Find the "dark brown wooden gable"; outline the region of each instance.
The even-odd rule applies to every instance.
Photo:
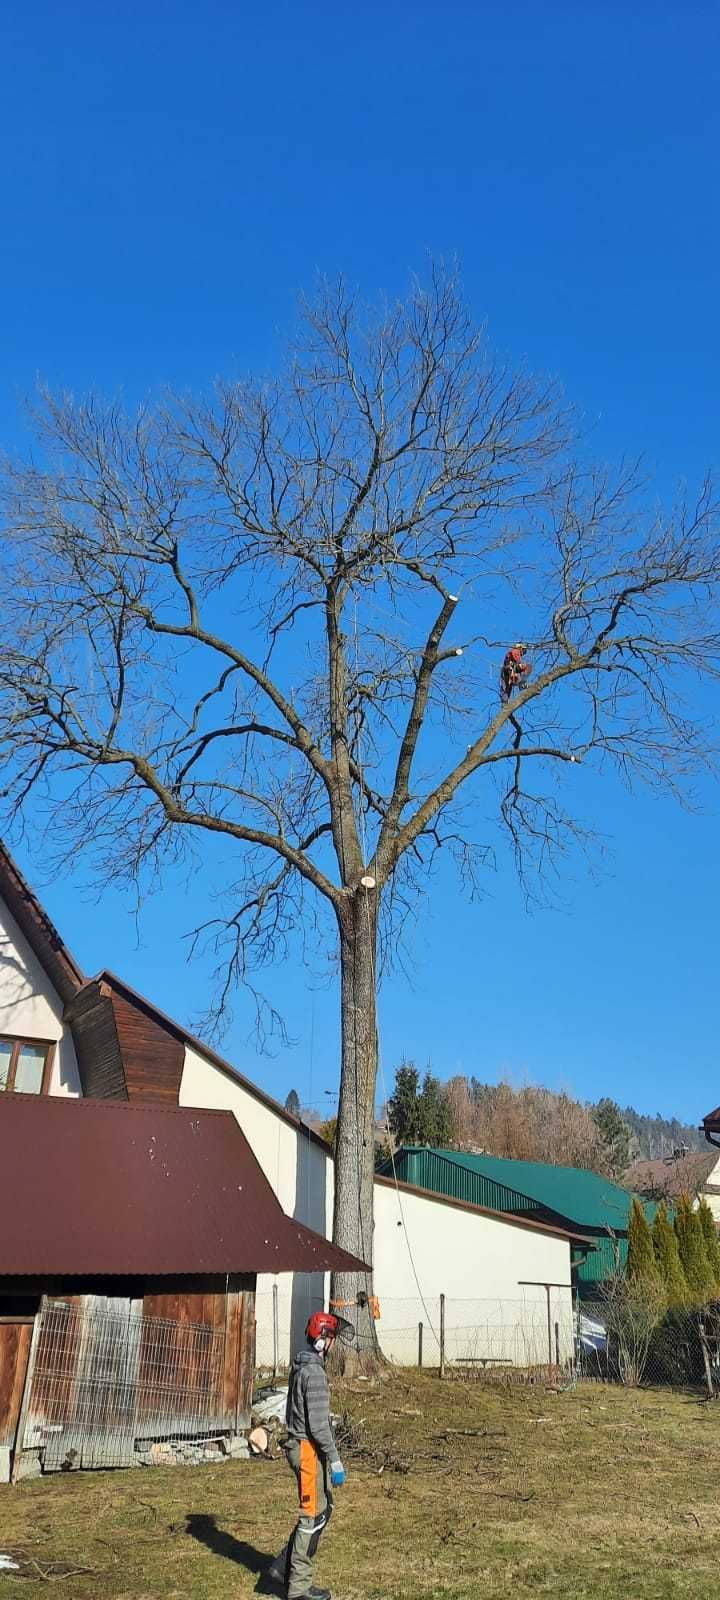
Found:
[[[184,1061],[184,1042],[134,998],[118,991],[113,984],[102,978],[86,984],[66,1011],[66,1019],[72,1030],[84,1096],[92,1098],[130,1099],[177,1105]]]
[[[144,1008],[128,997],[103,984],[109,990],[123,1067],[127,1097],[131,1100],[142,1100],[177,1105],[184,1061],[184,1044]]]
[[[111,996],[106,985],[94,981],[84,985],[66,1011],[66,1019],[70,1025],[74,1041],[83,1092],[86,1097],[95,1098],[128,1099],[124,1068]]]

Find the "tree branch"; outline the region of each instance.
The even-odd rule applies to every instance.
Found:
[[[457,598],[446,593],[441,609],[432,626],[425,642],[417,675],[412,703],[399,753],[392,793],[378,843],[376,857],[383,877],[390,843],[396,835],[398,823],[408,799],[410,778],[413,760],[426,713],[431,679],[439,659],[439,645],[456,608]]]
[[[186,626],[161,622],[146,608],[138,607],[138,612],[149,629],[158,634],[196,641],[207,646],[229,660],[252,680],[278,710],[293,731],[297,748],[327,785],[329,781],[330,767],[291,702],[285,697],[269,676],[248,657],[229,642],[199,626]]]

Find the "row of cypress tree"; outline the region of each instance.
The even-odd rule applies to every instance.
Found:
[[[710,1208],[704,1198],[695,1211],[688,1196],[678,1199],[674,1220],[671,1224],[664,1202],[659,1206],[651,1227],[644,1208],[639,1200],[633,1199],[629,1221],[627,1274],[632,1283],[661,1293],[668,1306],[704,1304],[720,1297],[720,1244]]]

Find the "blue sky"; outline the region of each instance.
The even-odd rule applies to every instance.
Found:
[[[718,10],[709,4],[426,3],[188,4],[39,4],[4,17],[0,95],[3,165],[1,436],[19,438],[18,405],[40,374],[54,383],[144,395],[160,382],[199,386],[224,368],[271,365],[301,289],[320,271],[343,272],[368,294],[400,291],[430,253],[459,256],[468,299],[500,348],[560,377],[583,414],[598,456],[643,451],[664,492],[718,463],[719,69]],[[381,1038],[386,1074],[404,1051],[444,1075],[463,1070],[492,1079],[503,1072],[696,1120],[720,1098],[717,1026],[718,791],[709,785],[694,815],[640,792],[632,798],[590,780],[582,804],[607,838],[610,853],[595,883],[576,864],[560,909],[527,918],[508,863],[503,861],[481,906],[463,905],[448,871],[437,878],[411,944],[414,984],[393,979],[382,993]],[[186,1021],[207,1001],[207,967],[186,967],[182,933],[204,908],[204,883],[168,882],[136,924],[122,896],[90,899],[81,863],[76,877],[48,884],[31,837],[17,854],[87,969],[109,964]],[[269,976],[298,1044],[269,1061],[254,1055],[242,1001],[223,1048],[274,1093],[321,1102],[337,1082],[335,991],[312,982],[298,965]]]

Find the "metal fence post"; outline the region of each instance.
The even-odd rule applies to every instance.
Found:
[[[555,1337],[555,1354],[556,1366],[560,1368],[560,1351],[559,1328],[559,1324],[557,1320],[554,1325]]]
[[[421,1320],[418,1325],[418,1367],[422,1369],[423,1363],[423,1324]]]
[[[20,1410],[17,1424],[10,1479],[14,1485],[19,1477],[26,1425],[32,1392],[37,1350],[42,1328],[43,1315],[48,1303],[47,1296],[42,1294],[39,1307],[35,1314]]]
[[[441,1379],[445,1377],[445,1295],[441,1292],[440,1299],[440,1362],[439,1375]]]
[[[714,1399],[714,1394],[711,1362],[704,1322],[701,1316],[698,1323],[698,1331],[703,1360],[709,1399]]]
[[[278,1286],[275,1282],[272,1287],[273,1307],[273,1377],[275,1378],[277,1374],[279,1363],[279,1324],[278,1301]]]

